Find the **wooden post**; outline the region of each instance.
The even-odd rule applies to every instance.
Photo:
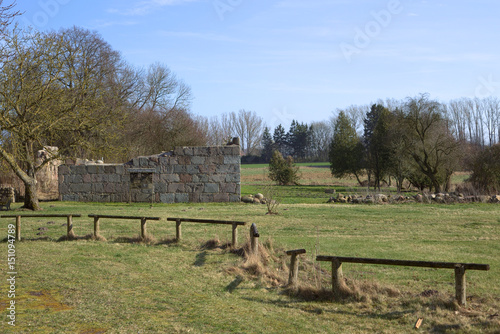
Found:
[[[336,258],[331,261],[332,265],[332,290],[335,297],[339,296],[342,294],[343,282],[342,263]]]
[[[297,255],[298,254],[294,253],[291,256],[290,269],[289,276],[289,280],[288,284],[290,285],[294,285],[297,283],[298,279],[298,262]]]
[[[67,239],[70,240],[74,240],[76,237],[73,230],[72,219],[72,215],[68,215],[67,218]]]
[[[232,246],[233,248],[236,247],[237,243],[237,225],[238,224],[234,223],[232,225]]]
[[[141,238],[144,239],[146,238],[146,218],[141,218]]]
[[[290,269],[289,274],[289,279],[288,284],[289,286],[293,286],[297,284],[298,280],[298,266],[299,262],[297,257],[299,254],[303,254],[306,253],[306,249],[298,249],[296,250],[286,251],[287,255],[291,255]]]
[[[454,270],[455,270],[455,289],[456,299],[459,304],[459,305],[464,306],[466,305],[466,287],[465,270],[465,266],[461,265],[457,265]]]
[[[99,216],[94,216],[94,235],[97,239],[99,235]]]
[[[257,255],[258,255],[258,242],[259,234],[256,226],[253,222],[250,229],[250,237],[251,245],[250,250],[252,254]]]
[[[176,221],[176,241],[180,241],[181,237],[181,221],[182,220],[178,219]]]
[[[17,241],[21,241],[21,216],[16,216],[16,239]]]

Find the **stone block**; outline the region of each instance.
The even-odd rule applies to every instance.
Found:
[[[238,194],[229,194],[229,202],[240,202],[241,198],[242,197]]]
[[[193,175],[187,174],[179,174],[180,182],[183,183],[189,183],[193,181]]]
[[[78,165],[80,166],[73,166],[72,170],[72,174],[80,175],[87,174],[87,166],[83,165]]]
[[[122,165],[116,165],[115,168],[115,173],[120,174],[118,175],[123,175],[125,172],[125,167]]]
[[[113,183],[105,183],[104,186],[104,192],[107,193],[114,193],[115,191],[115,184]]]
[[[234,183],[221,183],[220,188],[221,188],[221,192],[225,193],[234,194],[236,193],[237,185]]]
[[[219,191],[219,184],[217,183],[206,183],[204,189],[204,193],[218,193]]]
[[[159,182],[154,184],[154,191],[158,193],[166,193],[167,191],[167,184],[162,182]]]
[[[224,164],[232,164],[239,165],[241,163],[241,159],[240,156],[224,156]]]
[[[224,163],[224,156],[220,155],[218,156],[211,156],[207,157],[206,161],[205,162],[206,165],[220,165]]]
[[[173,171],[173,173],[186,173],[186,166],[184,165],[174,165],[173,168],[174,166]]]
[[[193,154],[196,156],[208,156],[209,154],[209,148],[207,147],[194,147]]]
[[[189,202],[189,194],[185,193],[176,193],[175,196],[175,202],[178,203],[185,203]]]
[[[179,156],[177,160],[178,160],[178,164],[181,165],[190,165],[191,163],[191,157],[189,156]]]
[[[85,183],[91,183],[92,181],[92,179],[91,174],[86,174],[82,175],[82,182]]]
[[[104,167],[104,173],[107,174],[116,173],[116,169],[115,166],[109,165],[105,166]]]
[[[62,198],[63,201],[78,201],[80,200],[80,196],[76,194],[66,194],[68,195],[63,195]]]
[[[184,193],[185,191],[185,184],[181,183],[170,183],[172,184],[168,184],[167,189],[168,189],[168,193]]]
[[[223,148],[219,146],[213,146],[208,148],[209,154],[211,156],[223,155]]]
[[[190,183],[186,184],[186,191],[190,193],[202,193],[204,189],[204,184],[202,183]]]
[[[212,174],[214,173],[216,169],[216,165],[205,165],[207,164],[198,166],[200,174]]]
[[[175,201],[175,194],[168,193],[166,194],[160,194],[160,202],[163,203],[174,203]]]
[[[229,194],[225,193],[217,193],[219,194],[214,194],[213,201],[216,202],[229,202]]]
[[[121,175],[114,173],[116,174],[109,174],[108,178],[108,182],[118,183],[122,182]]]
[[[227,146],[223,147],[223,153],[225,156],[229,156],[231,155],[236,156],[240,156],[240,146],[235,145],[233,146]]]
[[[58,174],[61,175],[66,175],[70,173],[70,168],[68,166],[64,165],[60,165],[58,168]]]
[[[225,177],[225,181],[227,182],[231,182],[235,183],[236,182],[240,182],[240,174],[238,173],[230,173],[232,174],[227,174]]]
[[[165,182],[170,183],[180,182],[180,178],[179,174],[162,174],[160,179]]]
[[[208,178],[209,181],[208,182],[216,183],[225,182],[226,178],[227,177],[223,174],[212,174],[214,175],[209,175]]]
[[[213,202],[213,199],[214,195],[212,194],[201,194],[200,197],[200,202],[203,203],[208,203]]]
[[[202,173],[198,174],[194,174],[193,177],[192,181],[198,183],[205,183],[209,182],[209,176],[204,174],[200,174]]]
[[[199,172],[199,166],[195,165],[187,165],[186,168],[186,172],[189,174],[198,174]]]
[[[199,193],[189,193],[189,202],[194,203],[199,203],[201,201],[201,197]]]
[[[145,157],[140,157],[139,160],[139,166],[142,167],[149,167],[149,159]]]
[[[104,185],[101,183],[94,183],[92,186],[93,191],[97,193],[101,193],[104,192]]]
[[[205,164],[206,157],[202,156],[192,156],[191,159],[191,164],[196,165],[201,165]]]
[[[215,173],[225,174],[229,173],[230,165],[226,165],[222,164],[216,166]]]

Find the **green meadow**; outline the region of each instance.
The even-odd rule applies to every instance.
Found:
[[[22,218],[22,242],[15,242],[15,298],[9,298],[8,242],[4,239],[0,246],[2,252],[0,308],[2,316],[1,333],[406,333],[412,331],[418,318],[424,318],[419,331],[426,333],[499,333],[500,326],[500,206],[496,204],[427,204],[411,203],[376,205],[327,204],[325,189],[333,188],[338,192],[363,192],[354,181],[332,179],[326,164],[301,164],[302,186],[273,187],[265,180],[265,165],[242,166],[242,195],[270,191],[280,203],[277,215],[267,215],[267,206],[255,204],[150,204],[42,202],[43,214],[82,214],[72,222],[78,241],[61,241],[66,232],[65,218]],[[461,307],[454,303],[454,271],[449,269],[398,267],[344,263],[343,272],[352,294],[340,300],[331,297],[331,267],[329,263],[315,261],[316,255],[330,255],[411,260],[485,263],[490,265],[490,271],[467,271],[467,306]],[[175,242],[175,223],[166,221],[168,217],[217,219],[248,222],[239,228],[239,249],[230,250],[231,226],[182,223],[182,241]],[[100,229],[105,241],[96,241],[89,237],[93,230],[93,220],[86,215],[94,214],[156,216],[163,220],[147,222],[148,240],[140,241],[140,223],[136,220],[101,219]],[[287,288],[289,259],[285,250],[305,248],[307,253],[300,256],[298,288]],[[245,257],[244,246],[248,243],[250,223],[256,223],[260,234],[260,258]],[[14,224],[16,219],[2,218],[0,222],[2,239],[7,237],[9,224]],[[9,325],[8,308],[12,299],[16,302],[15,327]],[[15,203],[12,213],[23,213]]]

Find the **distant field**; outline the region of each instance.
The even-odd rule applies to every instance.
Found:
[[[275,187],[267,177],[268,171],[268,164],[245,164],[241,166],[242,195],[251,195],[265,192],[269,187],[276,189],[275,193],[280,198],[283,203],[304,203],[317,204],[326,202],[331,195],[325,193],[325,189],[335,189],[336,193],[356,194],[363,195],[374,191],[372,187],[369,191],[366,187],[360,187],[357,181],[354,177],[341,179],[336,178],[331,175],[330,166],[328,162],[320,163],[297,163],[301,176],[298,186],[289,186]],[[452,178],[452,187],[464,182],[468,178],[470,174],[466,172],[456,172]],[[394,186],[390,187],[383,187],[382,192],[388,194],[395,194],[397,189]],[[414,188],[409,194],[414,194],[417,192]]]

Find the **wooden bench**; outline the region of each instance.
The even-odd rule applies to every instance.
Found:
[[[159,217],[155,217],[133,216],[127,216],[111,215],[107,215],[89,214],[88,217],[94,218],[94,234],[97,238],[99,235],[99,231],[100,229],[99,222],[101,218],[114,219],[125,219],[130,220],[139,219],[141,222],[141,238],[145,239],[146,235],[146,221],[149,220],[154,220],[158,221],[162,219]]]
[[[418,261],[395,260],[387,259],[362,258],[352,257],[326,256],[318,255],[316,258],[317,261],[326,261],[332,263],[332,287],[334,295],[338,295],[340,292],[343,285],[342,263],[357,263],[366,264],[389,265],[401,266],[424,267],[435,268],[454,269],[455,273],[455,295],[457,302],[461,305],[466,305],[466,289],[465,270],[480,270],[487,271],[491,267],[487,264],[464,263],[450,262],[440,262]]]
[[[16,215],[4,215],[0,216],[0,218],[16,218],[16,240],[21,241],[21,217],[31,218],[35,217],[42,218],[54,218],[63,217],[67,218],[67,236],[68,240],[72,240],[76,238],[75,234],[74,234],[73,230],[72,217],[81,217],[81,214],[20,214]]]
[[[167,218],[167,221],[176,221],[176,239],[177,241],[181,240],[181,222],[203,223],[214,224],[219,224],[232,225],[232,242],[231,244],[234,248],[237,244],[237,227],[246,225],[246,222],[232,221],[217,220],[201,219],[179,218]]]

